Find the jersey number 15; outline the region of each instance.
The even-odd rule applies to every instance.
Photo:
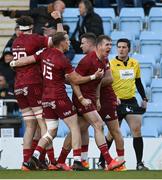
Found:
[[[43,76],[47,79],[52,80],[52,67],[48,66],[44,64],[43,69]]]

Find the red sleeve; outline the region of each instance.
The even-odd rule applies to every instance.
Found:
[[[90,62],[90,59],[86,58],[88,57],[84,57],[79,63],[75,70],[76,72],[82,76],[87,75],[87,73],[89,69],[90,65],[89,66]]]

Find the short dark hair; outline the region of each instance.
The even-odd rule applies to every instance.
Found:
[[[98,36],[98,37],[96,41],[96,46],[100,44],[101,44],[104,39],[109,41],[113,41],[112,40],[109,36],[105,35],[102,35]]]
[[[63,41],[67,39],[66,38],[65,35],[68,33],[64,32],[56,32],[52,37],[52,41],[54,46],[58,46],[62,40]]]
[[[130,40],[129,40],[126,38],[120,38],[122,39],[118,39],[117,44],[116,44],[118,48],[118,44],[121,42],[127,43],[127,45],[130,52],[131,46]]]
[[[34,23],[33,19],[29,16],[22,16],[16,20],[16,22],[18,25],[25,26],[29,26],[34,24]]]
[[[96,43],[96,38],[97,38],[95,34],[93,33],[83,33],[85,34],[81,35],[81,39],[84,38],[88,39],[89,40],[95,45]]]
[[[90,0],[80,0],[79,4],[82,3],[84,4],[87,11],[87,13],[94,11],[93,10],[93,6]]]

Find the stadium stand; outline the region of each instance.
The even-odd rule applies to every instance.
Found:
[[[162,33],[160,32],[147,31],[143,31],[140,36],[140,53],[145,54],[152,54],[154,55],[156,59],[160,59],[160,57],[162,54],[162,48],[161,50],[162,44]]]
[[[152,79],[151,88],[151,98],[152,102],[160,102],[161,99],[162,101],[162,78],[154,78]]]
[[[158,68],[159,72],[159,76],[162,77],[162,59],[161,57],[159,65],[159,70]]]
[[[151,8],[148,18],[148,28],[150,31],[154,31],[157,32],[161,31],[162,27],[162,7],[155,7]]]
[[[104,34],[109,35],[110,35],[110,34],[113,30],[115,21],[116,21],[114,9],[112,8],[94,8],[94,11],[98,14],[99,14],[103,21],[104,33]]]
[[[15,19],[12,19],[8,17],[4,17],[0,12],[0,17],[1,21],[0,26],[0,54],[1,54],[7,42],[10,38],[14,32],[15,24]],[[14,0],[0,0],[0,10],[13,9],[11,10],[17,9],[21,10],[25,10],[29,9],[29,0],[24,0],[20,1]]]
[[[143,29],[143,27],[145,19],[144,12],[143,8],[122,8],[119,16],[119,30],[121,31],[130,32],[134,33],[136,38],[138,38],[140,34],[140,33]]]
[[[65,8],[65,10],[63,14],[63,20],[64,24],[65,24],[69,25],[70,29],[69,34],[71,35],[74,31],[76,27],[77,22],[78,20],[79,12],[78,8]]]
[[[154,74],[155,60],[154,56],[153,55],[143,54],[132,54],[132,57],[138,60],[140,64],[141,70],[141,75],[142,81],[147,85],[145,86],[150,86],[151,84],[152,79]]]
[[[162,104],[157,102],[155,103],[148,103],[147,110],[145,114],[144,113],[143,117],[142,132],[143,136],[150,137],[157,137],[161,135],[162,135]]]

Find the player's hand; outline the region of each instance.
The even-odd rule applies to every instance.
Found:
[[[104,74],[104,70],[103,70],[99,68],[98,69],[95,73],[94,75],[96,76],[96,79],[98,79],[102,78]]]
[[[12,60],[10,63],[10,67],[16,67],[16,61]]]
[[[61,13],[58,11],[53,11],[51,14],[51,15],[54,19],[58,19],[61,18]]]
[[[96,101],[96,105],[97,111],[100,111],[101,108],[100,99],[97,99]]]
[[[80,102],[83,106],[88,107],[90,104],[91,106],[91,102],[92,103],[90,99],[83,98]]]
[[[2,12],[3,16],[11,16],[12,11],[8,10],[3,10]]]

